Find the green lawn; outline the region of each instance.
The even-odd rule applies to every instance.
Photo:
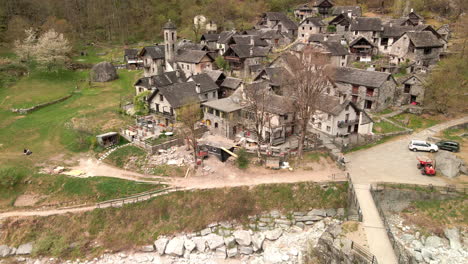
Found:
[[[373,126],[373,131],[374,133],[383,134],[387,133],[403,131],[404,129],[397,126],[389,122],[383,121],[379,121],[381,122],[375,122]]]
[[[430,127],[440,123],[440,121],[434,118],[427,115],[418,115],[407,113],[405,113],[392,117],[392,120],[396,121],[409,128],[414,130],[418,130]]]
[[[285,213],[309,210],[313,208],[346,208],[347,194],[347,184],[329,184],[324,188],[314,183],[296,183],[294,184],[277,184],[219,189],[212,189],[181,192],[176,192],[136,204],[126,205],[122,208],[110,208],[77,214],[7,220],[4,224],[6,232],[4,236],[0,237],[0,244],[6,244],[16,246],[24,242],[35,241],[34,255],[58,256],[68,258],[85,258],[100,254],[106,249],[115,250],[124,250],[151,243],[160,235],[170,235],[175,233],[199,231],[210,223],[222,221],[237,221],[242,224],[246,224],[250,215],[259,214],[276,209]],[[14,226],[11,221],[17,221]]]
[[[468,133],[468,128],[460,128],[458,129],[447,129],[443,131],[442,136],[443,138],[447,140],[460,141],[468,140],[468,138],[460,136],[460,135]]]
[[[163,185],[157,185],[140,183],[119,179],[104,177],[78,178],[61,175],[53,175],[37,174],[30,171],[28,175],[22,179],[20,183],[12,187],[4,187],[0,185],[0,209],[6,209],[11,208],[17,198],[23,194],[33,195],[41,198],[34,206],[47,205],[55,205],[60,206],[61,203],[71,203],[82,204],[86,202],[97,202],[122,197],[155,189],[163,188]]]

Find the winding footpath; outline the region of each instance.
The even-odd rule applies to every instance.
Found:
[[[400,137],[396,140],[390,141],[372,148],[351,153],[346,155],[346,159],[350,162],[347,166],[356,190],[356,195],[360,205],[363,217],[363,223],[371,252],[377,257],[379,264],[394,264],[398,263],[383,223],[377,210],[370,192],[370,187],[372,183],[381,182],[404,183],[408,184],[447,185],[442,177],[432,177],[422,176],[416,166],[416,156],[421,155],[408,150],[408,144],[411,139],[417,139],[424,140],[450,127],[468,122],[468,116],[448,121],[410,135]]]

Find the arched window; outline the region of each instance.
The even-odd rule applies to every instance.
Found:
[[[170,39],[169,38],[168,32],[166,32],[166,40]]]
[[[175,34],[176,33],[172,32],[172,40],[175,40]]]
[[[216,121],[215,125],[215,128],[218,128],[218,123]]]

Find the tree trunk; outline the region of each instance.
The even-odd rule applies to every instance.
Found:
[[[298,148],[298,152],[297,154],[300,159],[304,158],[303,157],[303,155],[304,143],[307,129],[307,125],[306,124],[302,124],[301,128],[300,139],[299,137]]]

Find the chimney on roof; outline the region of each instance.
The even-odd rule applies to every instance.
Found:
[[[343,104],[345,99],[345,95],[339,95],[339,103],[342,104]]]
[[[254,44],[254,37],[252,36],[250,36],[250,45],[254,46],[255,42]]]
[[[327,41],[328,41],[328,35],[324,35],[324,39],[322,40]]]
[[[352,10],[348,10],[348,12],[347,13],[349,18],[352,18]]]
[[[411,7],[410,13],[413,13],[414,11],[413,7],[412,9]]]
[[[200,85],[199,83],[196,83],[196,87],[195,90],[196,88],[196,93],[199,94],[200,94],[201,90]]]
[[[176,73],[176,77],[179,78],[180,76],[180,74],[179,70],[176,70],[175,73]]]
[[[393,25],[393,23],[391,21],[389,24],[390,29]]]
[[[254,46],[250,47],[249,52],[249,53],[252,58],[253,54],[253,47]]]

